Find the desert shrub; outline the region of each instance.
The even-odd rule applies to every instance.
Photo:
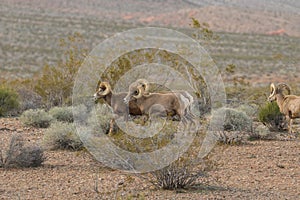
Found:
[[[10,89],[6,88],[1,88],[0,86],[0,117],[9,114],[9,112],[14,110],[17,109],[18,109],[19,105],[18,97],[17,93]]]
[[[87,107],[88,106],[86,106],[82,104],[76,106],[72,106],[73,117],[74,121],[76,118],[77,122],[85,122],[88,117],[90,113],[90,112]],[[92,107],[91,105],[90,107]]]
[[[198,40],[203,39],[201,40],[208,41],[214,40],[218,39],[218,36],[210,29],[209,24],[205,22],[201,23],[196,19],[195,18],[191,18],[192,21],[191,26],[196,31],[193,34],[194,38]]]
[[[49,114],[55,119],[58,121],[66,122],[70,122],[70,123],[74,121],[72,109],[72,107],[54,107],[49,110]]]
[[[266,104],[262,106],[259,110],[258,117],[259,121],[261,122],[268,127],[270,131],[282,131],[286,129],[286,122],[285,117],[281,112],[280,114],[280,110],[276,102],[267,102]]]
[[[245,112],[247,116],[248,115],[250,117],[256,117],[258,112],[258,106],[255,104],[243,104],[241,105],[236,108],[237,110]]]
[[[20,136],[13,136],[11,139],[9,146],[7,150],[3,155],[2,151],[1,150],[0,159],[0,167],[6,167],[4,168],[13,167],[36,167],[41,166],[45,159],[44,153],[43,149],[38,146],[25,146],[23,140]]]
[[[46,131],[43,138],[43,144],[48,148],[52,150],[60,149],[79,150],[83,148],[83,144],[80,139],[78,135],[76,134],[76,130],[75,125],[71,123],[59,122],[53,122],[49,128]]]
[[[53,118],[45,111],[41,109],[31,109],[23,112],[20,118],[21,122],[27,126],[31,126],[39,128],[46,128],[50,126],[51,121],[53,121]]]
[[[33,109],[39,109],[43,107],[42,99],[40,95],[37,94],[37,93],[30,89],[28,88],[22,87],[18,89],[17,88],[17,92],[19,96],[20,100],[20,111],[23,112],[26,110]]]
[[[89,126],[93,127],[93,130],[96,135],[98,131],[99,133],[99,129],[101,129],[103,133],[108,133],[110,128],[110,121],[113,117],[111,110],[111,108],[104,104],[96,107],[95,108],[97,109],[92,110],[89,118],[88,121]],[[107,113],[104,115],[99,113]],[[118,127],[115,124],[114,128]],[[114,131],[116,131],[115,129]]]
[[[17,111],[18,113],[19,114],[29,109],[36,109],[41,108],[43,107],[42,100],[41,96],[37,94],[34,90],[35,78],[30,78],[32,79],[25,79],[7,80],[3,81],[2,86],[4,87],[11,88],[17,93],[19,102],[19,107]]]
[[[214,133],[217,138],[217,142],[220,144],[232,145],[236,145],[243,144],[248,138],[246,134],[240,131],[219,131]]]
[[[169,190],[184,189],[194,186],[197,182],[196,182],[200,177],[204,177],[205,175],[203,171],[198,171],[192,170],[192,168],[186,163],[175,162],[166,167],[151,173],[154,179],[150,182],[153,184],[157,187],[163,189]]]
[[[37,167],[41,165],[44,161],[45,159],[42,148],[38,146],[27,146],[29,147],[24,147],[20,153],[21,154],[18,154],[16,158],[18,166],[23,167]]]
[[[212,117],[218,119],[220,116],[225,117],[218,120],[215,121],[223,122],[223,127],[225,131],[252,131],[252,119],[243,112],[235,109],[229,108],[222,108],[220,109],[219,109],[214,112]]]
[[[67,40],[61,40],[61,47],[66,49],[63,55],[65,56],[62,61],[57,64],[53,66],[46,65],[43,69],[41,73],[41,77],[39,77],[35,86],[35,91],[42,97],[43,101],[48,108],[55,106],[62,106],[71,105],[71,100],[73,87],[76,74],[83,60],[85,55],[85,50],[81,46],[82,38],[79,34],[75,34],[74,36],[69,36]]]
[[[249,135],[249,140],[267,140],[274,139],[275,137],[275,135],[271,133],[271,130],[270,132],[269,128],[262,124],[258,124],[260,125],[256,126],[252,134]]]

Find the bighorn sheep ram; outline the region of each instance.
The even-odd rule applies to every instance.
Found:
[[[273,82],[270,86],[270,90],[271,90],[269,98],[268,96],[268,101],[276,101],[280,109],[280,112],[283,113],[288,121],[288,127],[289,133],[292,133],[292,127],[293,119],[298,118],[300,118],[300,96],[290,95],[290,88],[287,84],[283,83],[278,83],[276,87],[274,83]],[[288,94],[286,95],[283,94],[283,89],[287,89]]]
[[[129,120],[128,119],[129,114],[134,115],[141,115],[142,113],[137,104],[133,101],[129,101],[129,104],[125,104],[123,100],[126,96],[127,94],[126,92],[118,93],[113,93],[110,84],[107,82],[101,82],[98,87],[96,92],[94,95],[94,99],[96,103],[99,99],[104,99],[104,100],[112,109],[117,118],[123,116],[125,121]],[[110,122],[110,126],[109,133],[111,133],[115,122],[113,118]]]
[[[127,95],[124,99],[125,104],[129,102],[133,99],[131,98],[135,99],[138,106],[143,114],[151,115],[153,112],[160,113],[164,116],[173,116],[178,115],[185,124],[189,120],[193,122],[194,116],[191,111],[191,107],[193,103],[193,98],[188,92],[184,91],[171,92],[159,93],[148,93],[149,85],[147,80],[143,79],[139,79],[133,83],[129,86],[129,90]]]

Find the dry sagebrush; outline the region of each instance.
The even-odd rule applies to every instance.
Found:
[[[10,141],[8,149],[6,150],[1,149],[0,160],[0,167],[8,168],[15,167],[36,167],[41,166],[45,159],[44,153],[43,149],[38,146],[25,146],[24,141],[21,136],[13,136]]]

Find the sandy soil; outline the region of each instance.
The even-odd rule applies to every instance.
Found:
[[[123,172],[110,169],[98,162],[86,151],[75,152],[65,151],[45,151],[47,159],[42,167],[23,169],[0,169],[0,199],[295,199],[299,199],[300,195],[299,184],[300,186],[300,140],[297,138],[291,140],[281,141],[277,140],[267,141],[253,141],[246,144],[234,146],[222,146],[220,151],[215,152],[213,158],[214,168],[208,172],[208,177],[203,180],[198,180],[200,184],[191,189],[178,191],[169,191],[156,189],[150,182],[135,175],[127,174]],[[29,142],[37,142],[41,139],[44,130],[24,127],[17,118],[0,118],[1,149],[7,145],[10,137],[14,134],[20,134]]]

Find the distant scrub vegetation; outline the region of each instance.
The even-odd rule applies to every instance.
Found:
[[[48,109],[54,106],[66,106],[71,104],[72,91],[77,71],[81,65],[86,54],[86,50],[81,47],[83,40],[80,34],[76,34],[72,36],[69,36],[67,40],[61,40],[61,47],[66,49],[64,53],[64,57],[62,61],[58,62],[58,64],[53,66],[46,65],[43,69],[40,76],[37,80],[34,89],[42,98],[43,102]]]
[[[1,84],[5,86],[9,85],[9,89],[0,87],[0,101],[1,107],[0,112],[0,116],[4,115],[10,110],[18,108],[20,113],[26,110],[31,109],[43,108],[47,110],[55,106],[69,106],[71,105],[73,85],[78,70],[86,55],[87,50],[83,48],[84,41],[81,35],[76,33],[70,36],[66,39],[61,39],[60,46],[63,51],[61,61],[54,65],[45,65],[39,74],[37,74],[30,79],[25,79],[9,81],[1,81]]]

